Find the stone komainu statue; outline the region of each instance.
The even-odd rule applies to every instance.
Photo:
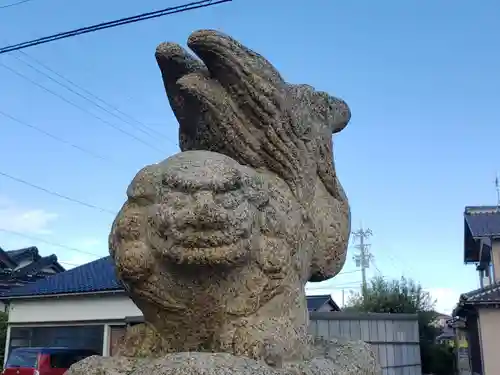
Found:
[[[132,299],[143,313],[147,324],[126,337],[121,353],[130,357],[153,356],[172,372],[182,358],[190,372],[199,372],[208,367],[224,368],[225,373],[249,372],[332,374],[376,374],[376,366],[371,352],[362,344],[313,341],[307,333],[308,317],[304,287],[307,281],[323,281],[336,275],[344,264],[350,230],[349,204],[334,170],[332,135],[342,130],[350,120],[350,111],[345,102],[309,86],[288,84],[268,61],[231,38],[215,31],[198,31],[189,36],[188,45],[201,60],[194,58],[177,44],[165,43],[157,48],[156,55],[170,104],[179,122],[179,139],[181,152],[160,163],[145,167],[136,176],[127,190],[127,200],[114,222],[109,241],[117,272]],[[126,364],[133,359],[113,358],[114,366]],[[90,360],[73,368],[90,365]]]

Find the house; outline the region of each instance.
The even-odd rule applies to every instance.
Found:
[[[110,257],[105,257],[89,263],[27,285],[12,289],[0,297],[0,301],[5,303],[9,316],[5,349],[7,354],[11,348],[37,346],[83,346],[105,355],[112,355],[115,344],[124,333],[127,325],[131,325],[142,321],[142,313],[127,295],[122,285],[115,276],[115,269]],[[308,297],[308,307],[310,311],[339,311],[338,307],[329,295]]]
[[[448,324],[447,322],[452,318],[450,315],[438,313],[436,318],[434,322],[435,327],[439,328],[442,330],[448,328]]]
[[[457,308],[453,311],[454,318],[459,319],[463,322],[461,330],[466,332],[470,362],[472,372],[483,375],[493,375],[500,374],[500,357],[497,353],[497,348],[500,343],[500,213],[500,207],[494,206],[476,206],[465,208],[464,217],[464,264],[474,264],[478,273],[480,288],[461,295]]]
[[[440,334],[436,337],[436,342],[442,344],[446,344],[450,346],[455,346],[455,333],[453,329],[453,328],[446,326],[448,327],[443,327]]]
[[[323,312],[340,311],[339,306],[335,303],[330,295],[317,295],[313,296],[307,296],[307,307],[309,312],[314,311]]]
[[[447,344],[453,347],[455,344],[455,334],[454,329],[449,326],[449,322],[452,318],[450,315],[438,313],[432,325],[440,330],[440,334],[436,338],[436,343]]]
[[[65,270],[58,261],[57,256],[53,255],[43,257],[39,254],[39,250],[35,247],[30,247],[16,250],[6,251],[0,247],[0,295],[8,291],[12,288],[21,286],[30,283],[35,282],[48,276],[65,271]],[[4,308],[3,303],[0,308],[3,312]]]

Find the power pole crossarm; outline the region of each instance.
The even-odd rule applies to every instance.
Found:
[[[359,251],[353,258],[356,264],[356,266],[361,268],[362,280],[362,293],[365,297],[365,292],[367,287],[366,270],[369,266],[372,256],[369,250],[370,244],[365,243],[365,240],[372,236],[373,232],[369,229],[365,230],[362,228],[352,233],[354,239],[359,240],[359,244],[355,245],[355,248],[359,250]]]

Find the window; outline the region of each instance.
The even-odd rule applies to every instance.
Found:
[[[9,356],[8,360],[5,367],[12,368],[36,368],[38,353],[34,351],[20,350],[14,350]]]
[[[52,354],[50,357],[50,364],[52,368],[68,369],[72,365],[77,362],[87,357],[87,355],[83,355],[80,353],[60,353],[56,354]]]
[[[70,348],[91,350],[96,352],[102,354],[104,327],[103,325],[89,325],[85,326],[67,326],[45,327],[12,327],[11,330],[10,350],[21,347],[66,347]]]

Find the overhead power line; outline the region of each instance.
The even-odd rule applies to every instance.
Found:
[[[119,111],[92,93],[66,78],[49,67],[28,55],[24,51],[19,51],[20,54],[32,60],[45,69],[67,82],[67,84],[56,79],[50,75],[39,69],[37,67],[15,55],[10,55],[25,64],[33,70],[46,77],[53,82],[63,87],[74,94],[82,98],[108,114],[130,125],[141,132],[157,140],[159,135],[161,137],[166,137],[165,135],[146,125],[139,121],[134,119],[132,123],[130,119],[124,119],[101,104],[107,105],[116,111]],[[81,91],[86,93],[87,95],[81,93],[70,86],[73,86]],[[165,138],[169,141],[177,145],[169,139]],[[95,99],[96,99],[103,104],[98,103]],[[152,134],[153,132],[157,134]]]
[[[62,244],[54,242],[49,241],[41,238],[28,235],[18,232],[2,228],[0,228],[0,232],[2,232],[24,238],[31,240],[29,241],[34,241],[44,243],[53,246],[69,250],[75,252],[81,253],[87,255],[94,256],[100,258],[104,257],[103,256],[90,252],[79,249],[75,247],[69,246]]]
[[[5,112],[0,109],[0,115],[1,115],[23,126],[27,127],[40,133],[56,141],[67,145],[73,148],[94,158],[115,164],[117,163],[110,159],[100,155],[94,152],[76,144],[70,142],[41,128],[21,120]]]
[[[46,43],[79,35],[128,24],[173,14],[185,12],[191,10],[208,7],[227,2],[231,2],[233,0],[201,0],[177,6],[165,8],[161,10],[144,13],[137,15],[97,24],[72,30],[71,31],[63,32],[40,38],[0,48],[0,54],[18,50],[41,44]]]
[[[45,69],[49,71],[55,75],[86,94],[110,108],[124,117],[137,124],[139,124],[145,128],[158,135],[163,137],[167,137],[166,134],[159,131],[151,126],[147,125],[143,122],[138,120],[132,116],[124,112],[112,104],[106,101],[90,91],[54,70],[54,69],[48,66],[44,63],[23,51],[16,51],[21,54]]]
[[[70,266],[76,267],[82,265],[82,264],[73,263],[73,262],[62,261],[58,259],[58,263]]]
[[[13,176],[11,175],[0,171],[0,175],[9,179],[30,187],[54,196],[80,205],[106,213],[113,215],[117,215],[117,212],[112,211],[92,204],[58,193],[27,181]]]
[[[16,2],[3,5],[0,5],[0,9],[4,9],[16,6],[29,2],[34,1],[32,0],[21,0]]]
[[[159,148],[129,132],[99,116],[91,112],[85,108],[79,105],[68,99],[62,95],[50,89],[30,78],[7,65],[1,62],[0,61],[0,65],[14,74],[24,79],[34,85],[51,94],[55,96],[74,107],[84,112],[110,127],[146,146],[155,150],[163,154],[165,152]]]

